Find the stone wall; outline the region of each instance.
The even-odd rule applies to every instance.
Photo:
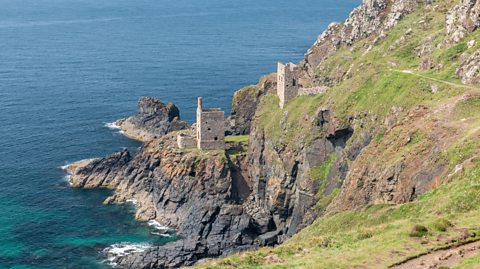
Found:
[[[298,91],[298,95],[301,96],[313,96],[324,93],[328,90],[328,87],[322,86],[318,86],[320,87],[304,88],[300,88]]]
[[[197,146],[197,142],[195,138],[195,137],[191,136],[193,135],[181,133],[177,135],[177,144],[180,149],[190,148],[194,148]]]

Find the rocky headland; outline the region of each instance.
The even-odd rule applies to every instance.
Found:
[[[122,130],[124,135],[132,139],[146,142],[160,137],[170,132],[181,130],[188,129],[189,125],[185,122],[180,120],[180,111],[173,103],[169,103],[166,105],[157,99],[149,97],[141,97],[138,103],[138,110],[136,114],[127,118],[118,120],[113,124]]]
[[[201,259],[220,257],[246,250],[286,243],[288,251],[258,255],[253,262],[257,266],[295,262],[302,264],[301,257],[320,251],[317,262],[336,254],[328,251],[330,247],[342,248],[343,237],[322,233],[309,238],[305,234],[323,225],[322,220],[334,227],[322,228],[334,235],[335,230],[348,235],[348,247],[364,246],[358,241],[376,237],[376,231],[362,230],[359,236],[347,229],[350,222],[357,221],[352,229],[363,228],[355,213],[376,205],[396,213],[397,205],[408,203],[412,204],[425,194],[476,167],[480,137],[478,123],[479,93],[477,85],[480,79],[478,26],[480,1],[474,0],[451,1],[383,0],[365,0],[344,23],[331,24],[308,51],[300,64],[300,84],[304,87],[329,87],[328,92],[317,96],[303,96],[293,99],[281,110],[278,105],[275,74],[266,75],[259,83],[237,91],[232,100],[232,112],[225,124],[226,134],[249,135],[248,149],[237,151],[207,151],[178,149],[175,138],[178,131],[191,128],[179,120],[179,111],[173,104],[165,105],[157,100],[145,98],[140,101],[138,114],[117,123],[128,136],[146,142],[134,155],[124,149],[107,157],[76,163],[68,168],[73,187],[92,188],[102,187],[115,190],[105,203],[123,203],[129,200],[137,200],[136,219],[143,221],[155,220],[176,230],[180,239],[164,246],[152,247],[142,252],[114,258],[115,263],[124,268],[168,268],[194,264]],[[385,267],[399,261],[393,252],[383,253],[390,258],[362,260],[363,256],[351,258],[351,264],[338,262],[343,268],[369,268],[373,264]],[[437,246],[416,240],[406,242],[405,252],[412,256],[416,250]],[[345,220],[332,217],[343,212],[351,212]],[[385,226],[377,227],[386,234],[397,225]],[[441,210],[426,209],[422,214],[441,214]],[[230,259],[220,265],[237,267]],[[452,238],[440,235],[436,244]],[[377,212],[375,216],[364,216],[361,220],[384,216]],[[378,249],[395,251],[384,245]],[[447,209],[455,213],[455,204]],[[240,259],[236,264],[247,265]],[[407,233],[402,230],[395,235]]]

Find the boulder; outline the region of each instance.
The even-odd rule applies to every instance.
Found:
[[[188,129],[189,125],[185,122],[180,120],[180,111],[173,103],[169,103],[166,105],[157,99],[149,97],[143,97],[139,100],[138,107],[138,112],[134,115],[128,118],[119,120],[115,124],[121,128],[126,136],[139,141],[146,142],[150,140],[158,138],[170,132],[181,130]]]

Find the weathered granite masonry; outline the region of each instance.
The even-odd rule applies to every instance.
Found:
[[[277,94],[280,99],[280,107],[283,108],[286,103],[297,96],[299,87],[298,84],[299,73],[300,75],[299,69],[296,65],[292,63],[284,64],[279,62],[277,69]]]
[[[225,137],[224,124],[225,119],[224,116],[224,112],[219,109],[203,109],[202,103],[202,99],[201,97],[198,98],[197,117],[197,122],[196,126],[197,130],[197,145],[198,149],[207,150],[224,150],[225,146],[224,135]]]
[[[177,142],[178,146],[180,149],[191,148],[195,148],[197,144],[197,142],[195,138],[189,134],[187,133],[181,133],[177,135]]]

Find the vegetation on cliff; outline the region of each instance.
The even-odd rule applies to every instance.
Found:
[[[286,158],[307,149],[320,137],[330,138],[337,130],[354,129],[351,138],[325,158],[323,162],[309,168],[308,177],[319,184],[316,197],[317,204],[312,210],[320,214],[315,222],[279,246],[235,255],[222,259],[199,264],[198,268],[389,268],[402,268],[402,262],[432,251],[480,239],[480,85],[462,83],[478,79],[478,67],[463,73],[462,67],[473,61],[480,61],[476,55],[480,48],[480,31],[474,31],[478,26],[460,30],[463,38],[457,39],[449,29],[453,27],[448,17],[460,12],[458,24],[475,25],[480,19],[469,15],[480,9],[480,1],[434,1],[428,4],[404,0],[394,4],[383,1],[365,1],[364,6],[380,7],[380,11],[364,12],[368,14],[377,12],[388,19],[399,3],[407,6],[394,24],[370,22],[372,30],[363,35],[352,35],[351,40],[339,34],[334,46],[329,46],[325,40],[339,32],[344,34],[343,26],[332,26],[317,42],[302,63],[304,70],[303,84],[309,86],[326,83],[331,87],[325,94],[313,97],[301,96],[288,103],[283,110],[279,108],[277,96],[268,92],[261,98],[255,116],[252,129],[255,135],[264,137],[266,149]],[[341,181],[341,189],[337,186],[326,193],[329,178],[338,174],[338,164],[343,158],[347,161],[349,173]],[[480,251],[451,262],[457,268],[476,268],[480,262]],[[353,158],[345,158],[345,150],[356,148],[355,144],[364,140],[370,141]],[[421,233],[413,233],[414,228],[423,227]],[[361,139],[368,133],[373,139]],[[442,262],[437,260],[434,266],[441,266]]]

